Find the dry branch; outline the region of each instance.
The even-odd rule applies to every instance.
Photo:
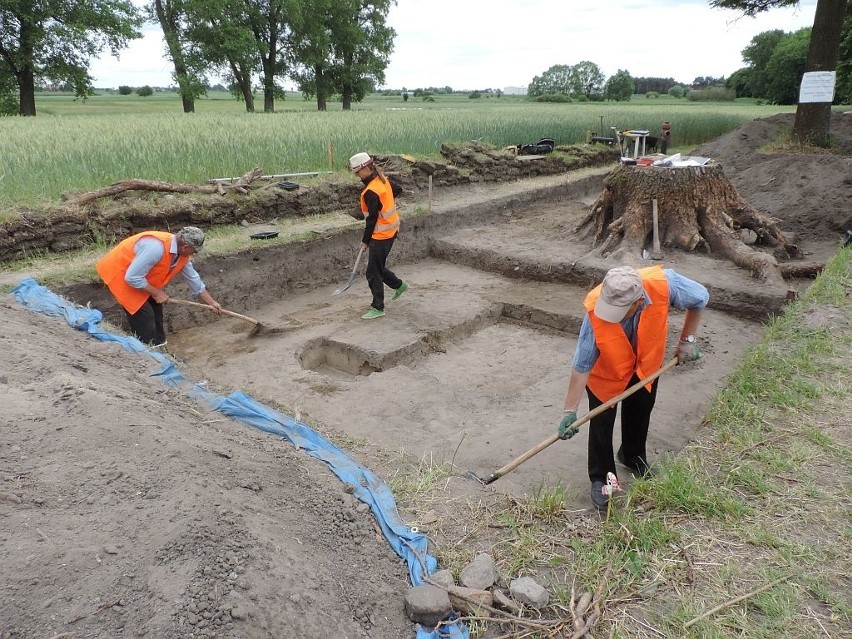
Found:
[[[183,193],[223,194],[229,191],[234,190],[242,194],[247,194],[249,185],[263,174],[261,167],[256,167],[231,184],[198,185],[179,183],[171,183],[149,180],[132,179],[120,181],[107,187],[79,195],[68,200],[71,205],[81,206],[103,197],[113,196],[123,192],[134,190],[164,192]]]

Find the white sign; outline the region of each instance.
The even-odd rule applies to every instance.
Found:
[[[799,103],[831,103],[834,98],[836,71],[829,71],[825,72],[810,72],[804,73],[800,88]]]

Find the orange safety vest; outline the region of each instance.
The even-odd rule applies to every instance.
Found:
[[[391,184],[377,176],[362,190],[360,198],[361,210],[365,215],[369,212],[363,196],[369,189],[378,195],[381,205],[377,222],[371,237],[377,240],[389,239],[395,236],[400,226],[400,219],[393,195]]]
[[[170,268],[172,257],[170,251],[173,234],[156,230],[133,235],[123,240],[104,256],[96,265],[97,271],[117,301],[131,314],[135,314],[150,297],[149,293],[144,290],[132,287],[125,280],[126,273],[135,256],[134,247],[142,237],[154,237],[164,244],[164,254],[160,261],[151,268],[146,277],[150,285],[159,288],[164,287],[175,275],[181,271],[188,260],[189,256],[180,256],[175,266]]]
[[[584,301],[594,333],[596,345],[601,353],[591,371],[587,385],[598,399],[605,402],[624,391],[634,373],[641,379],[657,371],[662,365],[666,347],[669,300],[669,286],[661,264],[639,270],[644,289],[652,302],[642,310],[638,323],[635,352],[625,332],[620,323],[607,322],[595,316],[594,310],[602,285],[598,286],[587,295]],[[644,387],[650,392],[652,383]]]

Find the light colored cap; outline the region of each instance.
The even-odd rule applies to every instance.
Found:
[[[202,250],[205,239],[204,233],[200,228],[192,226],[183,227],[176,235],[186,244],[193,247],[198,253]]]
[[[609,270],[604,279],[594,312],[597,317],[608,322],[617,323],[624,319],[631,305],[643,296],[644,290],[641,277],[637,270],[629,266],[620,266]]]
[[[350,169],[354,172],[359,170],[364,167],[372,164],[373,160],[369,154],[365,152],[359,152],[352,156],[349,161]]]

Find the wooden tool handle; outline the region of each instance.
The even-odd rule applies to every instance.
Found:
[[[207,304],[192,301],[173,298],[169,298],[169,303],[173,303],[177,304],[204,308],[211,311],[216,312],[215,308]],[[235,312],[223,309],[219,310],[223,314],[249,322],[255,325],[261,324],[258,320],[252,318]]]
[[[356,273],[358,268],[359,263],[364,252],[364,248],[365,247],[361,246],[358,253],[353,269],[352,273]]]
[[[577,427],[583,424],[612,407],[641,388],[650,383],[677,364],[676,356],[663,365],[659,370],[643,379],[616,396],[586,414],[573,423],[571,427]],[[550,437],[487,477],[484,483],[489,484],[498,479],[560,439],[557,434]]]

